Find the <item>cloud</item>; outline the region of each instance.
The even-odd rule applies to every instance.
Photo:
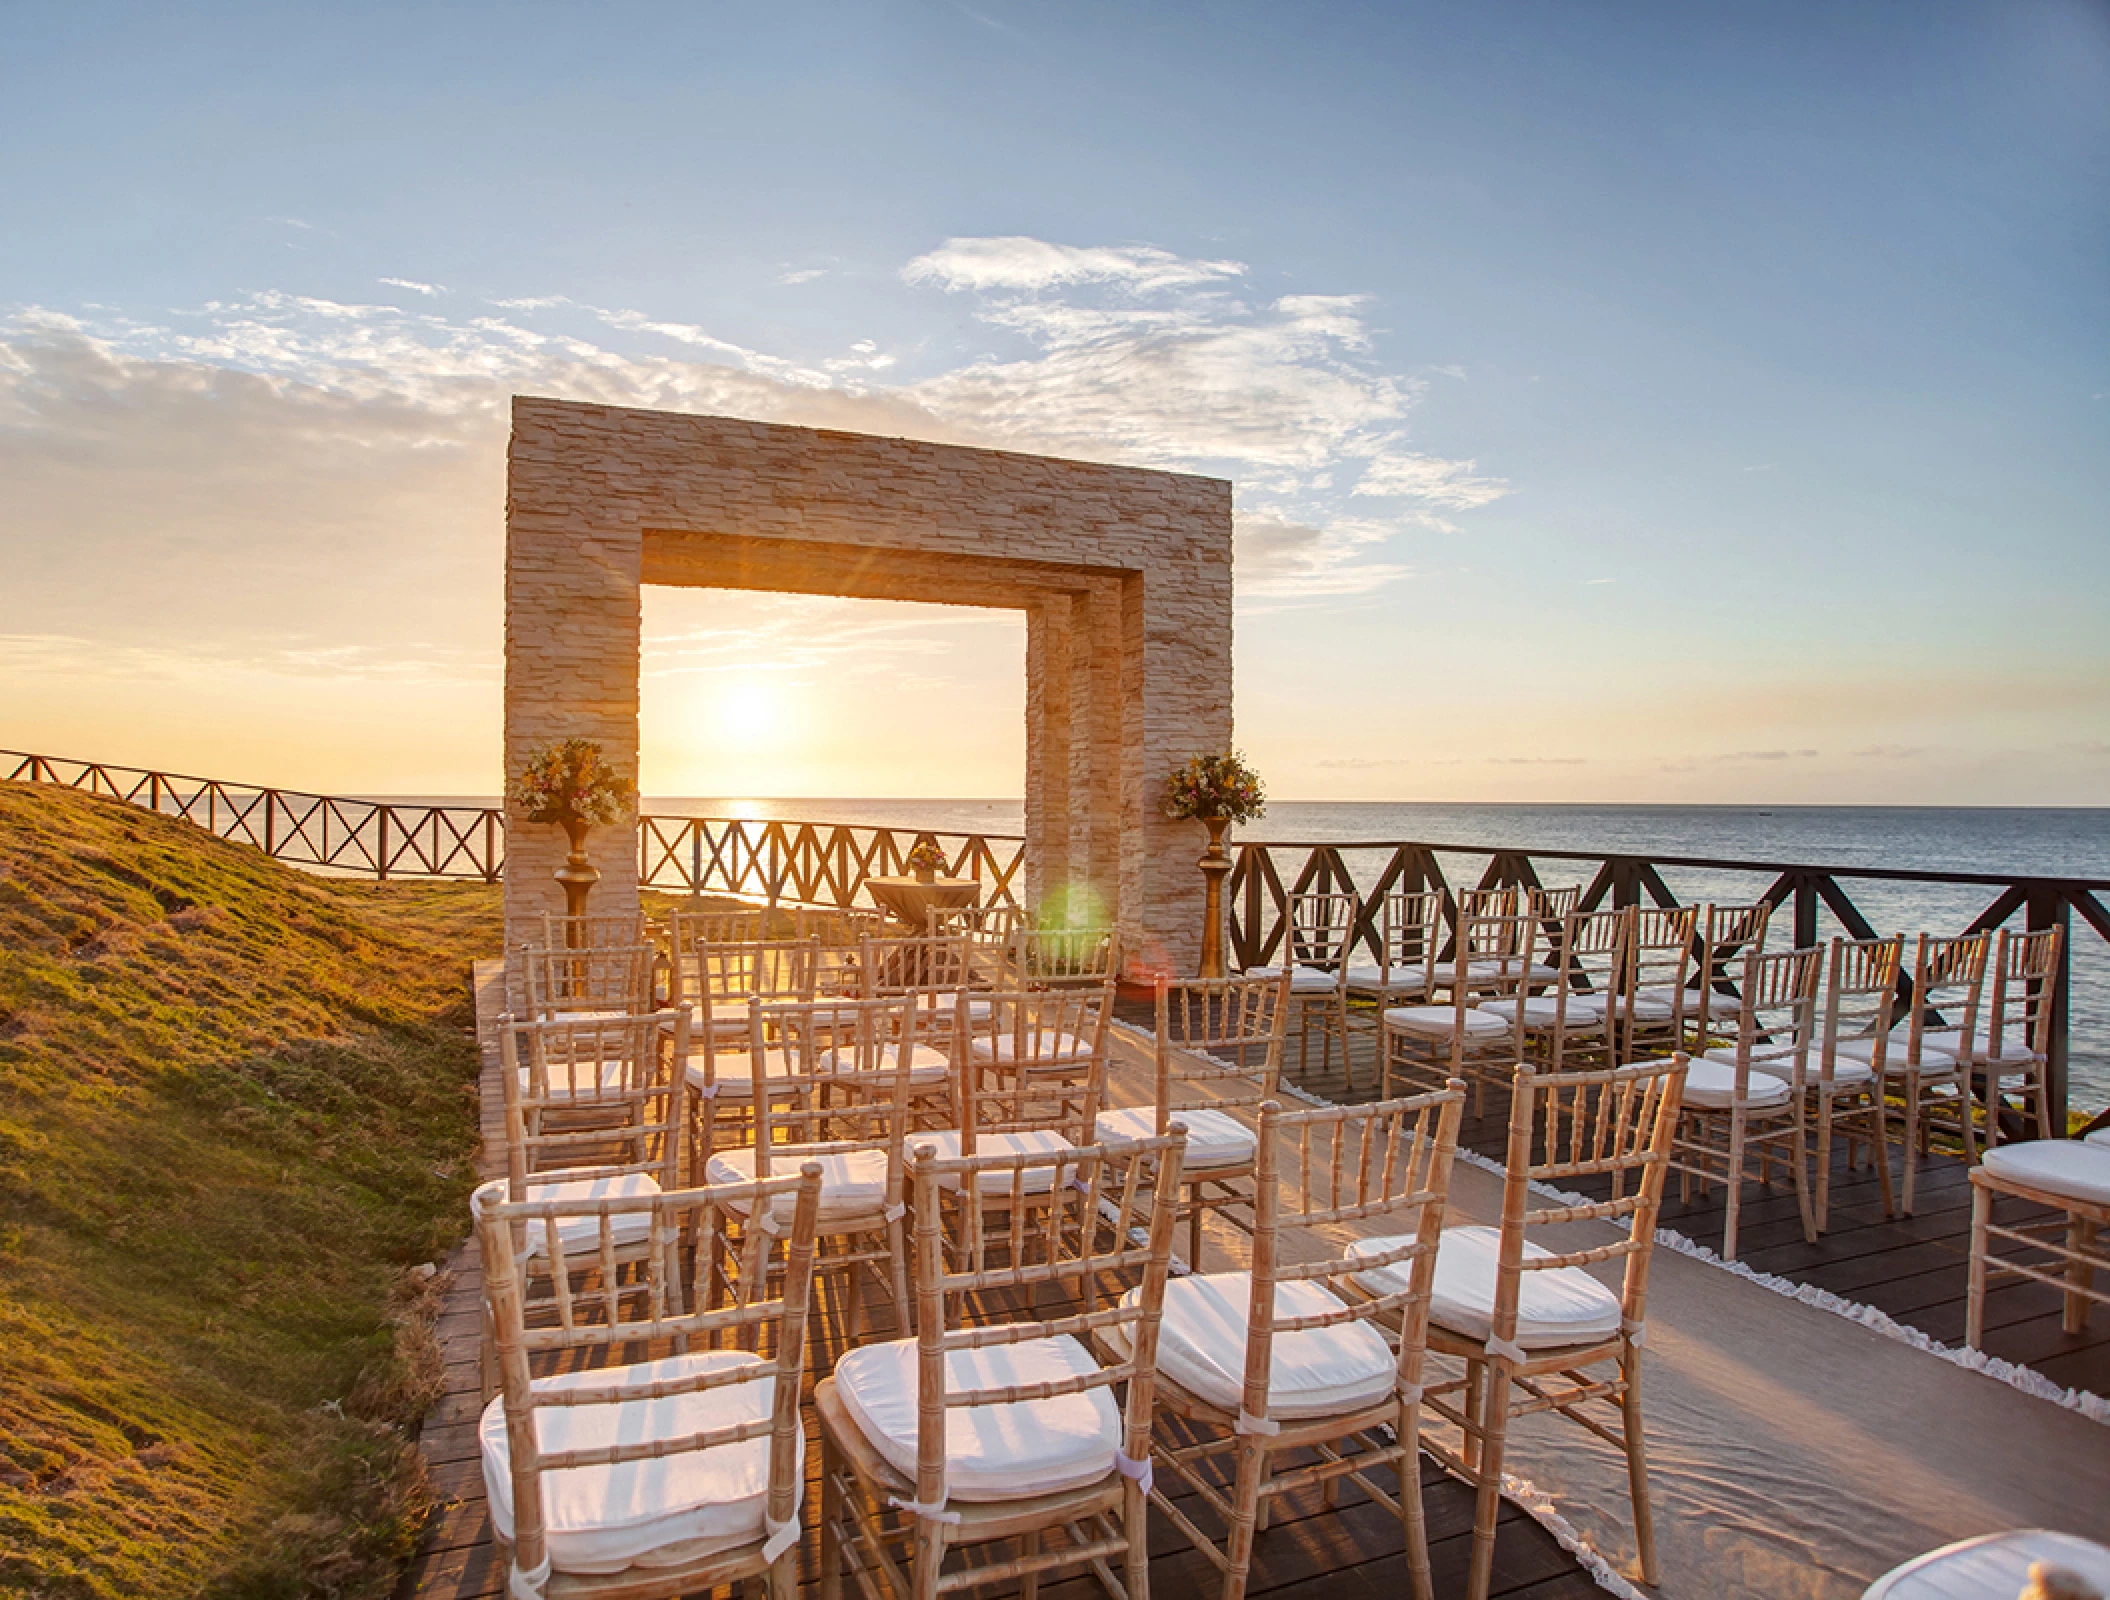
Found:
[[[1267,512],[1239,512],[1234,519],[1236,588],[1242,601],[1255,597],[1344,595],[1367,591],[1409,574],[1409,567],[1368,558],[1368,551],[1383,544],[1393,531],[1381,524],[1342,518],[1322,525],[1303,524]]]
[[[384,277],[377,280],[382,284],[411,291],[427,297],[432,297],[446,292],[444,287],[396,277]]]
[[[1106,247],[1065,246],[1024,236],[948,239],[940,248],[912,260],[903,270],[904,280],[912,284],[934,284],[948,291],[1026,290],[1043,291],[1060,286],[1088,283],[1117,285],[1132,292],[1141,293],[1240,278],[1247,272],[1244,264],[1233,261],[1196,261],[1150,246]]]
[[[779,284],[795,286],[808,283],[827,275],[828,268],[809,268],[783,273],[777,280]]]
[[[1473,460],[1453,461],[1412,453],[1385,453],[1373,459],[1356,487],[1357,494],[1406,496],[1437,508],[1468,511],[1489,504],[1510,492],[1505,481],[1475,475],[1476,464]]]

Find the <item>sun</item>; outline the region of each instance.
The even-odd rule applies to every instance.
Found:
[[[778,742],[787,735],[788,700],[778,686],[761,676],[745,674],[727,679],[714,690],[710,709],[716,732],[724,739],[747,747]]]

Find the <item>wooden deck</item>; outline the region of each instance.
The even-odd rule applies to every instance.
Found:
[[[1873,1173],[1836,1170],[1830,1228],[1814,1245],[1804,1241],[1791,1189],[1746,1192],[1742,1254],[1747,1265],[1871,1305],[1947,1344],[1961,1343],[1970,1191],[1961,1161],[1937,1157],[1923,1170],[1917,1215],[1885,1221]],[[405,1577],[398,1596],[474,1600],[503,1595],[505,1571],[494,1559],[476,1442],[480,1277],[472,1242],[456,1256],[448,1312],[439,1327],[447,1359],[447,1389],[420,1436],[437,1505],[423,1550]],[[1286,1502],[1256,1550],[1251,1593],[1288,1600],[1405,1594],[1405,1575],[1395,1520],[1350,1490],[1338,1510],[1324,1511],[1315,1494]],[[2110,1320],[2098,1315],[2082,1337],[2061,1332],[2057,1293],[2041,1285],[2021,1284],[1996,1289],[1988,1299],[1988,1352],[2035,1368],[2059,1383],[2110,1393]],[[1520,1600],[1582,1600],[1602,1593],[1544,1528],[1506,1503],[1493,1592]],[[1471,1495],[1424,1461],[1423,1482],[1437,1593],[1462,1593],[1470,1547]],[[1152,1585],[1161,1597],[1211,1597],[1219,1587],[1216,1571],[1159,1518],[1152,1530]],[[1308,1072],[1299,1072],[1294,1041],[1287,1061],[1288,1077],[1327,1099],[1371,1099],[1374,1074],[1368,1040],[1357,1039],[1354,1083],[1344,1081],[1338,1064],[1321,1072],[1315,1037]],[[1662,1223],[1704,1245],[1719,1245],[1722,1219],[1720,1195],[1679,1202],[1674,1182]],[[1506,1093],[1490,1091],[1484,1116],[1468,1117],[1464,1138],[1474,1149],[1499,1160],[1506,1142]],[[486,1049],[485,1135],[487,1151],[503,1144],[496,1118],[495,1046],[488,1036],[490,971],[480,968],[479,1019]],[[1102,1593],[1089,1576],[1044,1585],[1042,1593],[1068,1600]],[[802,1586],[816,1582],[817,1539],[810,1529],[800,1555]],[[1148,1027],[1147,1007],[1122,1005],[1121,1020]],[[875,1303],[867,1325],[883,1331],[892,1313]],[[816,1470],[820,1453],[814,1438],[807,1459]]]

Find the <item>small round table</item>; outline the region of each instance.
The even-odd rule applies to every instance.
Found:
[[[979,881],[971,878],[935,878],[927,882],[914,877],[874,877],[866,878],[866,885],[875,906],[920,934],[927,931],[930,910],[976,906],[979,902]]]

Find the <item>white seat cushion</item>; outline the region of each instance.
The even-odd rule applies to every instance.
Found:
[[[1892,1028],[1885,1053],[1885,1075],[1905,1071],[1910,1045],[1909,1024]],[[1957,1055],[1936,1046],[1923,1034],[1919,1069],[1931,1072],[1947,1072],[1957,1068]],[[1835,1048],[1837,1056],[1866,1061],[1874,1059],[1874,1040],[1867,1037],[1840,1040]]]
[[[1391,994],[1414,994],[1423,992],[1426,986],[1426,970],[1419,965],[1395,967],[1387,974],[1384,968],[1371,965],[1357,965],[1348,967],[1345,977],[1346,986],[1352,991]]]
[[[1499,1019],[1506,1028],[1514,1018],[1518,1005],[1522,1006],[1525,1027],[1532,1029],[1550,1029],[1563,1024],[1566,1030],[1600,1030],[1603,1018],[1601,1000],[1595,1006],[1582,1003],[1600,998],[1592,995],[1569,994],[1564,1015],[1561,1002],[1555,994],[1525,997],[1521,1002],[1514,998],[1490,1000],[1477,1005],[1474,1009]]]
[[[1467,981],[1473,984],[1493,984],[1502,980],[1514,981],[1520,970],[1520,964],[1516,958],[1491,958],[1468,962]],[[1552,966],[1534,962],[1522,969],[1531,984],[1551,984],[1558,982],[1559,970]],[[1443,969],[1439,967],[1439,979],[1445,976]]]
[[[623,1092],[626,1084],[626,1066],[622,1061],[598,1062],[596,1071],[585,1063],[551,1067],[547,1073],[542,1105],[553,1105],[575,1100],[590,1102],[599,1097]],[[531,1071],[527,1066],[514,1069],[518,1094],[524,1099],[531,1095]]]
[[[1857,1087],[1870,1083],[1874,1072],[1868,1062],[1834,1054],[1831,1076],[1834,1087]],[[1754,1071],[1762,1070],[1791,1083],[1793,1074],[1791,1060],[1754,1060]],[[1813,1086],[1820,1082],[1822,1069],[1821,1049],[1812,1048],[1806,1066],[1806,1081]],[[1724,1052],[1712,1051],[1708,1054],[1715,1059],[1722,1059]],[[1733,1064],[1733,1052],[1728,1052],[1727,1059]]]
[[[1240,1410],[1252,1287],[1248,1272],[1225,1272],[1172,1279],[1166,1283],[1158,1349],[1159,1371],[1200,1399],[1231,1412]],[[1278,1419],[1330,1415],[1371,1404],[1394,1392],[1398,1360],[1369,1322],[1354,1321],[1273,1336],[1267,1413]],[[1288,1280],[1276,1285],[1275,1315],[1310,1315],[1340,1308],[1345,1303],[1320,1283]],[[1138,1288],[1125,1295],[1123,1304],[1135,1304]]]
[[[1188,1132],[1183,1168],[1186,1173],[1249,1165],[1257,1157],[1257,1134],[1226,1112],[1207,1108],[1183,1108],[1172,1111],[1169,1121]],[[1099,1141],[1148,1139],[1157,1135],[1155,1106],[1120,1108],[1102,1113],[1097,1118],[1095,1136]]]
[[[1300,964],[1292,970],[1290,986],[1292,994],[1330,993],[1338,987],[1335,972]],[[1265,979],[1281,977],[1282,968],[1278,965],[1247,968],[1244,977]]]
[[[729,1099],[751,1099],[753,1092],[753,1058],[750,1048],[711,1052],[709,1069],[717,1096]],[[771,1077],[790,1076],[797,1068],[783,1047],[766,1047],[764,1072]],[[706,1070],[701,1057],[692,1057],[686,1069],[689,1082],[700,1089],[704,1085]]]
[[[2029,1042],[2027,1028],[2010,1027],[2003,1030],[2000,1056],[1995,1060],[1991,1058],[1991,1039],[1987,1023],[1981,1018],[1974,1030],[1970,1055],[1976,1063],[2004,1068],[2019,1069],[2033,1065],[2036,1059]],[[1951,1056],[1963,1055],[1962,1029],[1927,1030],[1923,1035],[1923,1051],[1930,1047]]]
[[[660,1194],[660,1185],[649,1174],[631,1173],[582,1179],[567,1179],[557,1175],[528,1179],[527,1198],[531,1201],[566,1201],[623,1198]],[[599,1221],[593,1216],[562,1218],[557,1225],[558,1238],[566,1254],[599,1248]],[[610,1231],[614,1244],[621,1246],[644,1240],[650,1235],[650,1211],[641,1210],[613,1216]],[[534,1219],[526,1224],[526,1252],[530,1257],[544,1254],[547,1242],[547,1222]],[[503,1182],[485,1186],[497,1191],[497,1198],[504,1199]]]
[[[856,1051],[850,1049],[822,1051],[817,1058],[817,1070],[824,1073],[848,1075],[867,1072],[876,1077],[885,1078],[897,1069],[901,1047],[897,1043],[879,1047],[877,1064],[869,1068],[860,1066]],[[947,1082],[950,1076],[949,1060],[943,1051],[932,1046],[918,1043],[912,1047],[910,1062],[910,1079],[912,1086],[920,1087]]]
[[[962,994],[952,990],[926,991],[919,996],[919,1011],[939,1017],[950,1018],[959,1012]],[[987,997],[970,992],[965,995],[965,1014],[970,1021],[980,1021],[989,1017],[994,1003]]]
[[[959,1501],[996,1501],[1028,1497],[1098,1483],[1114,1470],[1121,1422],[1109,1389],[1103,1387],[1041,1400],[949,1407],[945,1414],[947,1499]],[[917,1344],[911,1339],[862,1346],[846,1352],[833,1368],[837,1393],[852,1420],[888,1464],[913,1482],[917,1474],[918,1402]],[[947,1352],[947,1390],[1004,1388],[1069,1379],[1099,1370],[1089,1350],[1074,1338],[1066,1336]]]
[[[2105,1127],[2085,1135],[2083,1142],[2089,1145],[2110,1148],[2110,1127]]]
[[[1459,1013],[1450,1005],[1423,1005],[1419,1006],[1387,1008],[1382,1014],[1385,1028],[1431,1037],[1448,1037],[1457,1029]],[[1513,1024],[1507,1019],[1472,1007],[1462,1014],[1467,1038],[1495,1038],[1511,1031]]]
[[[1993,1176],[2053,1194],[2099,1204],[2110,1203],[2110,1149],[2086,1140],[2054,1139],[2002,1144],[1985,1152],[1984,1166]]]
[[[1066,1033],[1056,1033],[1036,1035],[1029,1032],[1023,1041],[1024,1059],[1029,1063],[1036,1061],[1083,1061],[1092,1054],[1092,1043]],[[972,1038],[970,1052],[974,1059],[983,1061],[1012,1062],[1019,1057],[1020,1041],[1016,1034],[1006,1031],[994,1035],[982,1034]]]
[[[1702,1013],[1702,1002],[1704,997],[1706,1015],[1712,1019],[1734,1018],[1742,1011],[1739,997],[1711,990],[1704,992],[1693,987],[1683,990],[1683,1014],[1687,1019],[1696,1021]],[[1653,987],[1636,990],[1637,1007],[1641,1002],[1647,1002],[1653,1013],[1643,1012],[1644,1019],[1669,1020],[1678,993],[1669,987]]]
[[[812,1160],[823,1168],[819,1219],[823,1230],[850,1218],[877,1215],[885,1206],[888,1161],[884,1151],[788,1145],[770,1148],[772,1177],[796,1176],[804,1162]],[[706,1181],[715,1184],[741,1184],[755,1181],[756,1151],[750,1146],[714,1151],[706,1163]],[[773,1203],[777,1214],[788,1220],[793,1208],[792,1196],[785,1196]]]
[[[976,1135],[974,1155],[979,1156],[1045,1155],[1075,1148],[1065,1137],[1050,1129],[1030,1129],[1003,1133],[983,1132]],[[907,1141],[911,1151],[929,1145],[941,1161],[962,1156],[960,1131],[947,1129],[912,1133]],[[1024,1192],[1032,1195],[1051,1191],[1056,1168],[1049,1166],[1029,1169],[1024,1176]],[[980,1188],[985,1195],[1009,1193],[1014,1173],[1002,1170],[981,1175]],[[948,1189],[958,1188],[958,1179],[948,1177],[943,1184]]]
[[[556,1571],[609,1574],[635,1564],[654,1565],[653,1553],[680,1544],[667,1558],[680,1560],[764,1539],[771,1441],[767,1437],[648,1459],[545,1471],[540,1480],[550,1562]],[[769,1418],[773,1403],[774,1378],[696,1392],[610,1404],[538,1408],[535,1412],[538,1447],[546,1453],[685,1436]],[[722,1350],[691,1353],[633,1365],[571,1372],[533,1380],[536,1391],[607,1387],[622,1381],[652,1381],[760,1363],[752,1353]],[[513,1493],[503,1396],[493,1398],[480,1415],[478,1433],[490,1518],[501,1539],[514,1537]]]
[[[1619,1296],[1578,1266],[1524,1272],[1520,1275],[1516,1343],[1524,1349],[1544,1349],[1598,1341],[1620,1332],[1624,1314]],[[1441,1233],[1433,1282],[1430,1316],[1435,1323],[1469,1339],[1483,1340],[1490,1336],[1499,1269],[1501,1232],[1492,1226],[1462,1226]],[[1356,1282],[1374,1294],[1402,1293],[1410,1288],[1410,1263],[1402,1262],[1358,1274]],[[1346,1252],[1350,1258],[1397,1249],[1413,1241],[1403,1235],[1352,1241]],[[1523,1259],[1546,1259],[1553,1253],[1527,1239],[1523,1243]]]
[[[1733,1052],[1726,1061],[1711,1053],[1689,1062],[1683,1098],[1685,1106],[1703,1109],[1730,1109],[1735,1102],[1735,1069]],[[1747,1107],[1764,1108],[1785,1104],[1793,1097],[1791,1082],[1773,1076],[1765,1065],[1755,1062],[1748,1075],[1744,1103]],[[1778,1070],[1791,1072],[1793,1068],[1783,1065]]]

